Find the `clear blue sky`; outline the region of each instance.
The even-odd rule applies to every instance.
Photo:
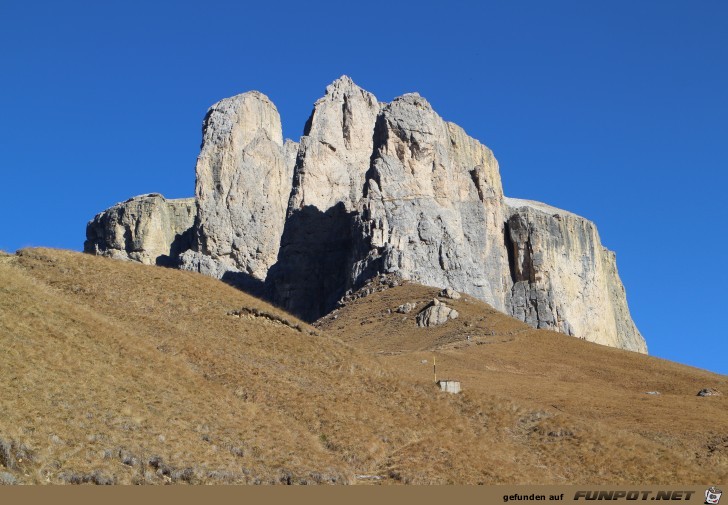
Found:
[[[0,0],[0,217],[0,249],[11,251],[28,246],[49,246],[81,250],[87,221],[96,213],[137,193],[160,192],[169,197],[193,196],[195,161],[201,138],[201,122],[207,108],[221,98],[253,89],[267,93],[282,114],[285,136],[298,139],[313,104],[328,83],[344,73],[385,102],[405,92],[419,91],[444,118],[457,123],[496,152],[506,195],[543,201],[595,220],[605,245],[616,251],[632,314],[653,355],[728,374],[726,193],[728,160],[728,5],[725,0],[579,1],[300,2],[128,1],[123,2]]]

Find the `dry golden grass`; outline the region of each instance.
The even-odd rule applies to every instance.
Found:
[[[695,398],[698,389],[709,386],[728,392],[726,377],[529,328],[470,298],[454,302],[462,317],[436,329],[415,328],[414,312],[407,316],[386,311],[406,301],[431,299],[435,290],[411,284],[359,299],[315,329],[253,297],[201,275],[54,250],[33,249],[0,258],[0,474],[23,483],[103,482],[132,483],[192,482],[273,483],[517,483],[716,482],[727,476],[725,397]],[[438,369],[463,381],[463,395],[447,395],[434,389],[431,372],[433,348],[438,357]],[[651,390],[661,390],[661,396],[644,395]]]
[[[705,482],[728,478],[728,397],[696,397],[697,391],[708,386],[728,393],[728,377],[664,360],[598,345],[552,332],[533,329],[466,295],[459,300],[443,300],[458,311],[461,317],[438,327],[417,328],[415,314],[439,293],[437,289],[413,284],[405,284],[358,300],[320,320],[316,326],[383,359],[411,381],[433,381],[432,360],[436,358],[439,377],[463,381],[463,396],[478,402],[485,397],[499,404],[505,400],[525,410],[512,436],[524,443],[524,449],[538,459],[538,464],[549,468],[549,482]],[[408,314],[397,313],[395,309],[405,302],[418,302],[417,308]]]

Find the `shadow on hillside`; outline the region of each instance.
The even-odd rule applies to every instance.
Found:
[[[258,298],[267,299],[267,295],[264,282],[244,272],[237,272],[229,271],[224,273],[221,280],[226,283],[247,293]]]

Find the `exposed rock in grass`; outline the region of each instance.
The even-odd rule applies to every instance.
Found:
[[[416,308],[417,304],[416,302],[409,302],[404,304],[400,305],[396,308],[396,312],[404,314],[406,314],[410,312],[414,309]]]
[[[247,316],[263,318],[269,321],[283,325],[302,333],[305,331],[300,324],[294,323],[285,318],[272,313],[254,308],[242,307],[241,309],[227,312],[228,315],[238,317]],[[315,335],[315,332],[309,332],[310,334]]]
[[[90,473],[85,473],[69,471],[64,472],[59,475],[59,479],[64,483],[77,485],[84,484],[107,485],[112,485],[116,484],[116,477],[107,475],[98,470]]]
[[[0,465],[4,466],[5,468],[14,470],[18,469],[18,464],[24,461],[28,462],[33,461],[33,453],[26,445],[15,441],[6,441],[0,438]]]
[[[440,292],[438,296],[450,299],[454,299],[456,300],[461,298],[461,294],[451,288],[445,288]]]
[[[450,319],[455,319],[460,316],[457,311],[449,307],[437,299],[432,299],[434,300],[417,315],[417,324],[421,327],[428,327],[443,324]]]
[[[711,388],[705,388],[700,390],[697,394],[697,396],[705,397],[708,396],[721,396],[722,394],[721,392],[715,389]]]
[[[383,274],[367,281],[364,286],[357,290],[350,290],[339,300],[338,304],[339,308],[359,299],[364,298],[372,294],[382,292],[388,289],[402,285],[404,282],[402,278],[396,274]]]

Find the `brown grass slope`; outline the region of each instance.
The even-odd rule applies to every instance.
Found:
[[[315,326],[382,359],[412,381],[433,382],[433,357],[440,377],[461,380],[465,396],[475,399],[486,398],[498,402],[507,400],[527,410],[536,411],[535,419],[524,418],[519,421],[527,425],[528,447],[541,463],[551,468],[553,480],[600,482],[619,480],[665,482],[666,465],[675,465],[674,470],[685,478],[692,473],[696,482],[708,482],[710,474],[719,482],[728,476],[728,396],[697,397],[697,391],[709,387],[728,394],[728,377],[648,356],[598,345],[550,331],[534,330],[523,323],[500,313],[476,299],[465,295],[459,300],[439,299],[459,311],[459,317],[440,326],[421,328],[416,325],[416,314],[440,293],[438,289],[407,283],[359,299],[321,319]],[[397,306],[416,301],[417,307],[408,314],[397,313]]]
[[[433,297],[430,289],[409,285],[367,297],[342,310],[321,332],[258,300],[205,276],[55,250],[33,249],[0,260],[0,480],[23,483],[168,483],[319,483],[385,482],[439,483],[678,482],[714,482],[727,475],[725,397],[693,398],[700,386],[728,390],[725,378],[674,364],[588,344],[554,334],[530,331],[473,300],[457,302],[462,317],[436,330],[420,330],[385,311],[416,296]],[[465,391],[460,395],[439,394],[433,387],[429,367],[419,362],[430,357],[437,347],[439,368],[463,380]],[[475,331],[469,347],[463,344],[463,331]],[[663,393],[657,398],[642,393],[654,388]]]

